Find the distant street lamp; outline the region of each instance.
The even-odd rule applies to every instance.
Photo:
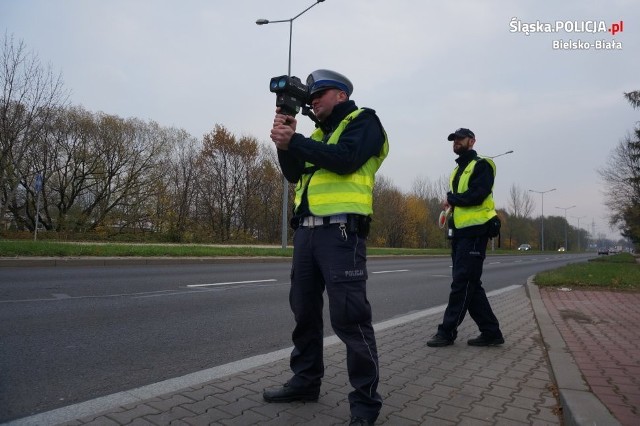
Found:
[[[529,192],[532,192],[541,194],[541,251],[544,251],[544,194],[556,190],[556,188],[555,188],[545,191],[538,191],[529,189]]]
[[[568,224],[567,219],[567,210],[568,210],[577,206],[573,205],[569,207],[555,207],[558,209],[564,210],[565,214],[565,250],[568,250],[568,243],[567,224]]]
[[[264,25],[272,23],[278,23],[289,22],[289,38],[288,61],[288,76],[291,76],[291,62],[292,40],[292,35],[293,21],[313,7],[326,0],[317,0],[317,1],[290,19],[274,20],[260,19],[256,20],[256,25]],[[287,180],[283,175],[283,193],[282,216],[282,247],[283,249],[287,247],[288,212],[288,193],[289,185]]]
[[[485,158],[489,158],[492,159],[497,158],[504,155],[510,154],[514,152],[513,150],[511,150],[504,152],[504,153],[493,156],[485,156]]]
[[[577,239],[578,243],[578,252],[582,251],[581,250],[581,235],[580,231],[581,231],[580,225],[580,221],[581,219],[587,217],[585,216],[576,217],[572,216],[572,218],[577,219],[578,237]]]

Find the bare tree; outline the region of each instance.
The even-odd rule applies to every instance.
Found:
[[[243,203],[246,214],[242,214],[243,231],[246,235],[263,242],[277,242],[281,236],[282,192],[282,179],[275,150],[268,146],[261,145],[259,148],[258,161],[253,168],[255,178],[251,179],[252,183],[247,186],[247,192]],[[290,193],[288,199],[292,208],[294,194]]]
[[[508,214],[516,218],[529,218],[535,206],[535,204],[530,194],[513,183],[509,192],[509,199]]]
[[[43,67],[35,54],[27,52],[25,45],[22,41],[15,42],[13,36],[4,35],[3,48],[0,58],[0,85],[4,89],[0,101],[0,187],[2,191],[0,199],[0,221],[4,218],[8,205],[15,202],[15,197],[20,185],[30,185],[35,179],[35,173],[29,170],[28,163],[32,160],[26,155],[41,135],[54,110],[65,103],[67,94],[63,92],[63,83],[60,75],[54,75],[50,67]]]
[[[44,174],[43,197],[45,201],[43,210],[45,217],[43,222],[47,229],[66,230],[73,230],[82,229],[83,222],[81,201],[86,195],[93,182],[93,176],[99,169],[100,163],[98,157],[94,156],[95,149],[91,143],[91,136],[95,128],[94,116],[80,107],[66,109],[59,109],[45,130],[43,137],[43,145],[46,153],[43,157],[42,170],[48,171]]]
[[[171,238],[177,241],[182,241],[187,231],[196,232],[194,219],[196,215],[195,210],[198,177],[197,162],[200,146],[199,141],[183,130],[170,129],[167,134],[171,141],[170,145],[171,149],[166,160],[164,177],[161,181],[163,185],[158,200],[158,207],[159,225],[166,224],[166,231],[170,234]]]
[[[374,187],[373,196],[373,219],[371,230],[370,238],[374,245],[393,247],[402,247],[405,241],[408,219],[404,194],[393,184],[391,180],[383,176],[377,176]]]
[[[512,248],[518,244],[530,242],[533,238],[533,229],[530,217],[535,207],[535,203],[529,192],[522,189],[513,183],[509,191],[507,214],[503,219],[503,225],[501,234],[502,240],[502,244],[508,248]]]
[[[248,201],[255,192],[259,190],[261,176],[259,172],[260,162],[258,144],[255,138],[245,137],[238,139],[221,125],[216,125],[213,131],[205,135],[203,141],[203,147],[199,160],[199,189],[200,199],[205,207],[206,219],[217,240],[222,242],[234,238],[244,238],[238,233],[245,233],[248,229],[247,224],[255,212],[247,212]]]
[[[610,224],[616,226],[622,231],[622,235],[630,238],[636,244],[640,243],[640,126],[634,130],[633,136],[627,135],[614,149],[610,155],[605,166],[598,171],[604,182],[606,189],[605,202],[611,213],[609,219]]]
[[[64,140],[66,155],[61,156],[63,162],[57,167],[66,172],[67,176],[60,176],[59,187],[61,208],[59,222],[76,230],[84,230],[95,229],[101,226],[131,226],[134,222],[148,221],[153,209],[154,183],[161,178],[161,164],[164,158],[168,143],[162,129],[155,123],[145,123],[136,119],[125,120],[115,116],[101,113],[91,116],[89,121],[76,126]],[[74,211],[72,223],[67,214]]]
[[[625,93],[624,94],[625,98],[629,101],[634,109],[639,109],[640,107],[640,90],[636,90],[638,91],[633,91]]]
[[[442,210],[442,203],[446,196],[448,189],[449,182],[447,177],[442,175],[434,183],[427,178],[420,177],[415,180],[412,185],[411,195],[418,197],[425,205],[427,212],[427,219],[421,230],[426,247],[447,247],[447,241],[444,232],[437,225],[440,213]]]
[[[115,162],[111,164],[119,171],[113,174],[107,173],[107,177],[112,185],[107,193],[108,197],[97,211],[98,215],[94,215],[100,223],[129,230],[156,230],[155,221],[157,217],[157,199],[165,178],[163,174],[164,159],[173,142],[170,131],[154,122],[146,122],[136,119],[129,119],[124,121],[120,121],[115,130],[121,130],[121,140],[117,140],[116,145],[120,151],[120,143],[124,142],[122,157],[114,157]],[[108,221],[103,223],[108,216]]]

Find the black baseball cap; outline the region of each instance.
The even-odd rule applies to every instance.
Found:
[[[452,141],[457,138],[459,139],[468,137],[473,138],[475,138],[475,134],[469,129],[465,128],[460,128],[451,133],[448,137],[448,141]]]

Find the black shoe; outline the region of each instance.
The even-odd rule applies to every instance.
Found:
[[[319,388],[304,388],[292,387],[288,382],[279,388],[267,389],[263,391],[263,399],[267,402],[281,402],[304,401],[317,401],[319,396]]]
[[[467,340],[467,344],[471,346],[495,346],[503,344],[505,342],[503,336],[488,338],[482,334],[475,338]]]
[[[375,424],[375,422],[373,421],[369,421],[363,418],[359,417],[352,416],[349,425],[352,426],[363,426],[361,425],[367,426],[371,426]]]
[[[427,341],[427,346],[432,347],[442,347],[450,345],[453,345],[454,341],[455,340],[448,339],[437,334]]]

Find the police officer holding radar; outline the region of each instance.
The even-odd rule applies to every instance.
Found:
[[[492,159],[479,157],[473,148],[476,140],[473,131],[461,127],[447,137],[453,144],[453,151],[458,155],[457,164],[450,177],[450,189],[443,203],[445,211],[452,210],[448,232],[452,247],[452,279],[451,290],[443,321],[438,327],[437,332],[426,344],[431,347],[439,347],[452,345],[457,336],[457,329],[468,311],[481,333],[478,337],[468,340],[467,344],[475,346],[492,346],[504,343],[504,339],[499,327],[499,323],[493,312],[483,288],[481,278],[488,240],[499,235],[500,222],[496,213],[492,193],[496,171],[496,167]]]
[[[289,360],[293,375],[283,386],[265,390],[263,396],[266,402],[314,401],[319,398],[321,382],[324,373],[323,352],[323,291],[327,290],[331,324],[336,334],[346,345],[348,374],[353,390],[349,395],[352,425],[372,425],[378,416],[383,401],[377,391],[379,376],[377,349],[372,322],[371,308],[366,293],[366,240],[372,213],[372,198],[375,174],[388,153],[388,142],[386,134],[374,110],[358,107],[350,98],[354,88],[350,80],[335,71],[321,69],[310,73],[306,82],[308,98],[301,102],[310,104],[312,111],[305,111],[316,121],[316,128],[309,138],[296,132],[295,108],[287,108],[289,93],[279,93],[280,88],[285,92],[288,85],[300,87],[299,80],[293,81],[285,76],[282,84],[272,81],[272,91],[277,93],[277,107],[271,137],[277,148],[278,159],[285,178],[296,185],[292,226],[295,230],[293,238],[294,249],[291,273],[290,304],[296,324],[292,334],[294,348]],[[300,97],[299,90],[293,87],[293,94]]]

